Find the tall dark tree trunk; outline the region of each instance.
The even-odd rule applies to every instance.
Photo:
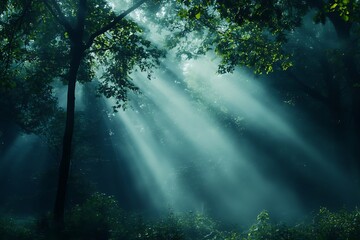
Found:
[[[71,151],[74,126],[75,102],[75,91],[77,75],[81,62],[83,54],[83,49],[81,42],[77,44],[72,44],[71,48],[70,57],[71,57],[70,68],[68,75],[68,87],[67,98],[66,121],[65,130],[63,140],[63,144],[62,155],[59,167],[59,174],[57,192],[54,209],[54,219],[56,224],[62,227],[64,220],[64,215],[65,201],[67,189],[67,185],[69,174],[71,158]]]
[[[108,23],[90,36],[87,42],[84,42],[85,21],[88,8],[87,0],[79,0],[78,2],[77,21],[75,25],[68,22],[65,16],[58,7],[54,7],[55,10],[48,4],[50,10],[58,21],[65,29],[68,34],[71,41],[70,62],[70,67],[68,77],[67,113],[65,129],[63,141],[62,157],[60,163],[57,193],[55,201],[54,212],[54,221],[58,226],[62,227],[64,222],[64,217],[65,203],[71,160],[71,150],[74,127],[75,103],[75,89],[77,76],[80,65],[84,55],[85,50],[90,48],[95,38],[104,33],[112,28],[126,16],[131,12],[149,0],[141,0]]]

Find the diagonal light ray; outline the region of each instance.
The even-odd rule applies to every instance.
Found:
[[[219,76],[215,75],[208,81],[209,77],[205,74],[208,70],[202,71],[196,71],[202,66],[206,66],[210,69],[216,69],[216,63],[208,60],[210,58],[202,58],[204,59],[186,62],[184,68],[184,75],[194,77],[194,75],[199,78],[205,80],[211,92],[215,92],[220,96],[222,102],[230,112],[244,116],[253,124],[258,128],[266,132],[269,137],[284,139],[289,144],[294,145],[305,153],[310,161],[318,166],[323,171],[325,171],[334,177],[334,179],[346,179],[346,175],[340,172],[337,166],[326,160],[327,157],[304,139],[300,136],[294,124],[295,120],[283,118],[285,115],[266,91],[259,86],[254,84],[255,80],[250,76],[236,71],[233,75]],[[201,92],[204,99],[211,103],[212,99],[205,92]]]
[[[170,80],[168,75],[159,73],[156,80],[149,82],[145,80],[146,76],[137,75],[135,78],[144,95],[148,95],[159,110],[149,116],[137,110],[124,112],[118,116],[131,134],[131,145],[137,146],[137,155],[133,157],[138,164],[138,168],[142,168],[140,175],[145,176],[151,174],[155,180],[154,185],[163,192],[162,196],[153,196],[153,202],[164,202],[156,199],[160,199],[170,192],[171,201],[167,198],[166,202],[174,203],[174,208],[185,205],[189,209],[198,209],[202,202],[207,201],[206,197],[219,198],[219,206],[231,206],[233,213],[235,203],[240,201],[243,205],[235,207],[237,215],[244,215],[248,210],[248,206],[255,203],[259,206],[272,196],[272,201],[298,206],[293,209],[300,208],[296,200],[292,195],[291,191],[281,186],[276,186],[262,177],[250,163],[245,150],[233,144],[233,140],[223,132],[221,127],[207,114],[196,110],[191,101],[185,94],[169,84]],[[209,169],[204,166],[200,173],[201,184],[211,186],[200,195],[187,186],[188,182],[176,178],[169,181],[170,176],[177,176],[179,161],[189,161],[181,156],[176,156],[174,149],[186,146],[186,144],[193,146],[199,153],[197,161],[202,165],[208,165]],[[165,137],[165,146],[161,146],[155,135],[145,129],[153,128],[147,124],[154,122],[148,117],[157,118]],[[188,204],[180,204],[176,199],[180,195],[187,197]],[[181,138],[182,146],[172,146],[173,138]],[[185,154],[191,158],[193,153],[187,152],[185,147]],[[255,214],[262,209],[257,209],[251,214]],[[273,192],[284,193],[273,196]],[[172,135],[174,128],[178,135]],[[166,185],[167,182],[172,182],[172,186]],[[283,198],[284,194],[288,197]]]

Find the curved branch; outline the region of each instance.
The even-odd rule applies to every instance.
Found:
[[[86,42],[85,49],[86,49],[90,48],[94,41],[96,37],[103,34],[107,31],[111,29],[125,17],[133,11],[139,7],[143,4],[149,0],[141,0],[135,4],[131,7],[116,17],[110,22],[106,25],[95,32],[90,36],[88,41]]]

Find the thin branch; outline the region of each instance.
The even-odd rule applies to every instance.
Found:
[[[143,4],[149,0],[141,0],[135,4],[131,7],[119,15],[115,18],[109,23],[92,34],[87,42],[85,46],[85,50],[86,49],[90,48],[93,43],[95,38],[116,26],[117,22],[118,23],[125,17],[133,11],[139,7]]]
[[[20,28],[24,21],[25,17],[28,13],[29,8],[30,10],[31,5],[31,1],[27,1],[21,14],[15,21],[14,24],[15,25],[14,29],[11,33],[8,44],[6,46],[7,50],[7,54],[5,58],[5,69],[6,71],[9,67],[11,62],[11,60],[10,56],[13,49],[13,44],[16,37],[16,34]]]
[[[55,0],[51,0],[52,4],[52,5],[49,2],[49,0],[43,0],[44,3],[47,8],[53,16],[58,23],[64,27],[67,32],[71,35],[73,34],[74,30],[73,28],[68,21],[58,5]],[[53,7],[51,6],[53,5]]]

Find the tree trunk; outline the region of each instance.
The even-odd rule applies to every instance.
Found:
[[[67,97],[66,122],[63,140],[62,156],[59,167],[59,174],[57,192],[54,209],[54,219],[55,223],[59,226],[63,226],[64,220],[64,215],[65,201],[67,189],[67,185],[69,174],[71,158],[71,149],[74,126],[75,100],[75,90],[77,74],[79,69],[82,58],[83,52],[81,44],[73,44],[71,47],[70,58],[71,56],[70,68],[68,76],[68,88]]]

